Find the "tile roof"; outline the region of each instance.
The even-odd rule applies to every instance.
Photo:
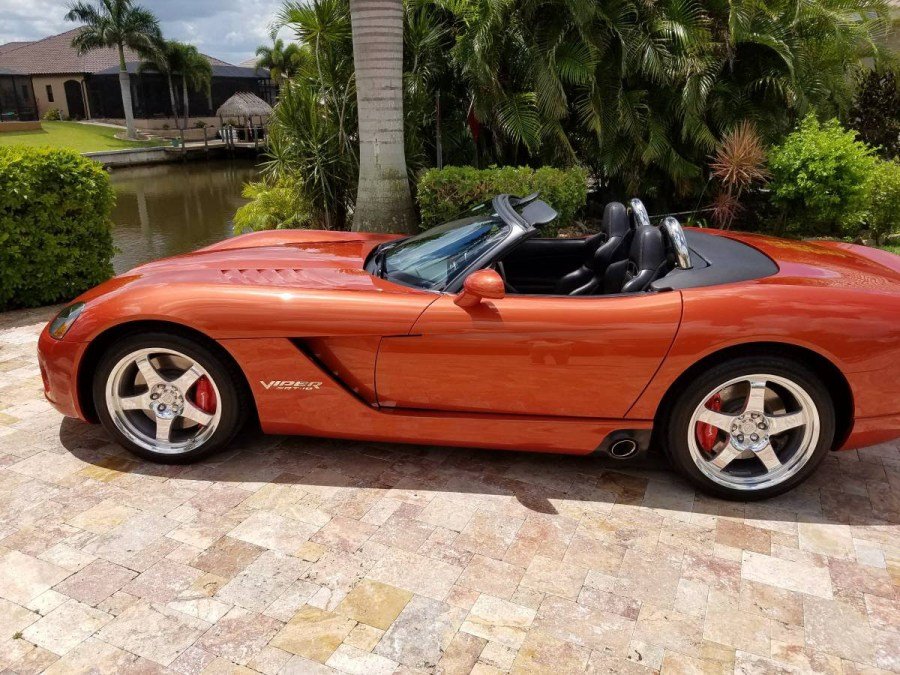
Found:
[[[0,54],[4,53],[11,50],[31,43],[30,41],[11,41],[11,42],[0,44]]]
[[[96,73],[119,65],[118,53],[114,48],[94,50],[83,55],[79,55],[76,49],[72,47],[71,42],[81,28],[75,28],[63,33],[32,42],[24,43],[6,50],[7,44],[0,48],[0,67],[18,70],[31,75],[81,73]],[[140,60],[136,53],[126,49],[125,56],[127,62],[136,62]],[[230,65],[223,61],[207,56],[212,65]]]

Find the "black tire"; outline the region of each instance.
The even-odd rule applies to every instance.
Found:
[[[785,357],[775,355],[738,357],[721,363],[702,373],[689,382],[677,397],[664,424],[663,436],[667,456],[678,471],[703,492],[726,499],[740,501],[752,501],[765,499],[787,492],[802,482],[814,472],[832,447],[835,431],[835,414],[833,401],[820,377],[805,365]],[[807,392],[819,414],[820,434],[814,450],[803,466],[793,475],[776,485],[760,489],[746,490],[724,486],[712,480],[699,469],[692,458],[688,443],[689,426],[693,413],[710,391],[734,378],[757,373],[766,373],[790,380]]]
[[[100,359],[95,372],[92,387],[93,400],[100,422],[115,441],[136,455],[151,462],[170,464],[184,464],[196,461],[221,449],[229,443],[245,424],[250,403],[243,377],[232,362],[194,340],[177,334],[161,332],[130,335],[114,343]],[[201,444],[185,452],[174,454],[151,451],[131,441],[116,425],[107,406],[105,388],[114,367],[121,359],[138,350],[149,349],[172,349],[192,358],[205,369],[214,382],[219,392],[217,405],[221,407],[221,418],[215,432]]]

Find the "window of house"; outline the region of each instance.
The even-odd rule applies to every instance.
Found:
[[[46,90],[48,102],[53,103],[54,101],[54,97],[53,92],[52,85],[48,84],[47,86],[46,84]]]

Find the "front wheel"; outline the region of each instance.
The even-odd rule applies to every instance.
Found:
[[[182,336],[164,333],[152,333],[130,336],[115,344],[100,360],[93,383],[93,398],[101,423],[119,443],[143,458],[160,463],[184,463],[196,460],[222,447],[232,439],[244,422],[247,407],[239,376],[225,359],[198,343]]]
[[[835,431],[833,402],[819,377],[806,367],[783,357],[746,357],[723,362],[690,382],[673,407],[666,431],[667,448],[671,460],[684,475],[705,492],[729,499],[753,500],[771,497],[789,490],[807,478],[824,458],[832,444]]]

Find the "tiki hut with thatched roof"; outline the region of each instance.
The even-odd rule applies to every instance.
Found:
[[[263,127],[267,118],[272,114],[273,110],[269,104],[251,92],[237,92],[218,108],[216,113],[223,127],[227,124],[243,128],[252,129],[253,137],[257,137],[257,130]]]

